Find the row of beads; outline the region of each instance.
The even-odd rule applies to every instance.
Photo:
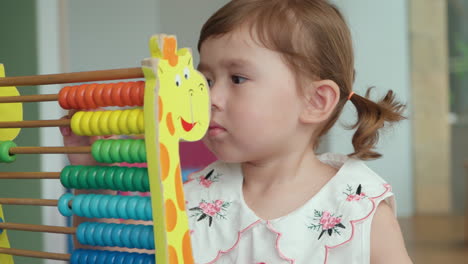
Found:
[[[11,163],[15,161],[16,159],[16,155],[11,155],[10,152],[10,148],[14,147],[18,147],[17,146],[13,141],[0,141],[0,163]]]
[[[153,249],[155,248],[153,232],[153,226],[149,225],[132,225],[107,223],[85,222],[78,226],[76,233],[77,239],[81,244],[95,246],[110,246],[145,249]]]
[[[96,250],[92,250],[78,249],[73,252],[70,259],[70,264],[155,264],[155,258],[154,254],[136,253],[131,253],[115,251]]]
[[[124,191],[130,191],[147,192],[150,190],[148,174],[148,170],[145,168],[131,167],[107,166],[93,166],[72,165],[64,167],[60,175],[61,184],[67,188],[80,189],[106,189]]]
[[[60,90],[59,95],[59,104],[64,109],[95,109],[99,107],[116,106],[124,107],[125,106],[143,106],[145,81],[138,81],[136,82],[130,82],[108,83],[99,84],[95,83],[91,84],[86,84],[71,86],[67,86]]]
[[[146,162],[146,151],[145,144],[143,139],[118,139],[116,140],[98,140],[93,143],[92,148],[92,155],[96,161],[103,163],[119,163],[123,162],[132,163],[139,163]]]
[[[133,196],[111,195],[87,194],[73,195],[68,193],[61,196],[58,202],[58,208],[61,214],[65,216],[71,216],[75,214],[82,217],[93,218],[113,218],[143,220],[147,221],[152,220],[152,211],[150,197]],[[70,204],[72,205],[70,209]]]
[[[74,114],[71,119],[71,128],[74,133],[78,135],[88,136],[111,135],[121,135],[144,134],[144,119],[143,110],[136,107],[136,109],[107,111],[80,111]]]

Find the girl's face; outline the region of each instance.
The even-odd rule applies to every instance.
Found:
[[[206,77],[210,86],[210,92],[212,108],[210,127],[203,140],[209,149],[221,160],[228,162],[262,161],[294,150],[296,136],[299,129],[299,116],[304,100],[297,87],[294,75],[282,59],[279,53],[261,46],[254,40],[246,27],[218,37],[210,37],[202,43],[200,53],[200,63],[198,68]]]

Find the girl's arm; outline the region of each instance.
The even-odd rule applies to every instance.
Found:
[[[371,243],[370,264],[392,264],[396,263],[403,264],[408,264],[412,263],[411,259],[409,258],[398,222],[390,206],[385,202],[381,202],[377,208],[372,222],[371,233]]]

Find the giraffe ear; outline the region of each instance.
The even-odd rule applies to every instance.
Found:
[[[160,41],[162,38],[161,39],[159,35],[152,35],[149,41],[149,45],[151,56],[151,57],[156,58],[162,58],[163,56],[161,49]]]

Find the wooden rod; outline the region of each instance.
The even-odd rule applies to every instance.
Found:
[[[129,79],[140,78],[144,77],[142,70],[138,67],[134,68],[116,69],[108,70],[104,70],[81,72],[68,73],[54,74],[42,75],[26,76],[10,77],[0,78],[0,86],[28,86],[35,85],[58,84],[66,83],[85,82],[108,80]]]
[[[42,120],[22,121],[0,122],[0,128],[26,128],[45,127],[52,127],[65,126],[69,126],[71,122],[70,119],[60,119],[56,120]]]
[[[66,227],[54,226],[40,225],[26,224],[10,223],[2,222],[4,223],[0,223],[0,229],[13,230],[25,231],[36,232],[45,232],[49,233],[68,234],[75,234],[77,228],[75,227]]]
[[[40,95],[36,95],[16,96],[1,96],[0,99],[0,103],[14,103],[35,102],[56,101],[60,98],[58,94],[38,94]]]
[[[0,198],[0,204],[5,205],[24,205],[45,206],[57,206],[58,202],[58,200],[52,199],[43,199],[23,198]]]
[[[0,172],[0,179],[59,179],[60,177],[60,172]]]
[[[8,150],[11,155],[16,154],[82,154],[91,153],[92,146],[83,146],[81,147],[13,147]]]
[[[62,260],[66,261],[70,260],[70,254],[56,253],[43,252],[39,251],[23,250],[19,249],[7,248],[0,247],[0,254],[5,254],[19,256],[36,258],[49,259],[58,260]]]

